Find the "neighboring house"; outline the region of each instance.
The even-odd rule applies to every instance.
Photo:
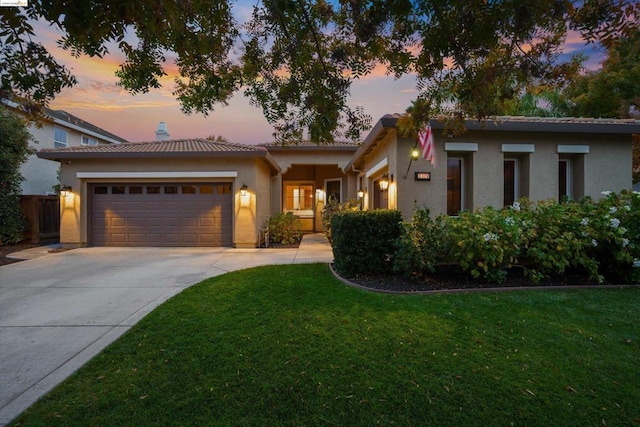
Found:
[[[92,146],[118,144],[126,141],[126,140],[102,129],[64,111],[58,110],[45,109],[45,118],[37,125],[31,125],[28,130],[37,142],[33,146],[36,150],[60,148],[78,146]],[[22,195],[39,195],[54,194],[54,186],[58,184],[58,175],[59,165],[33,155],[21,166],[21,173],[25,180],[21,183]]]
[[[631,188],[631,134],[640,133],[640,122],[627,120],[553,119],[506,117],[482,124],[472,121],[467,123],[468,132],[457,138],[442,136],[442,123],[431,121],[435,132],[436,168],[424,159],[411,160],[411,151],[416,143],[414,139],[397,137],[396,116],[385,116],[378,122],[362,144],[338,143],[320,146],[304,143],[289,147],[274,145],[251,146],[203,139],[125,143],[117,145],[42,149],[37,156],[61,162],[61,183],[72,187],[72,192],[61,200],[61,242],[67,246],[103,245],[112,246],[220,246],[255,247],[269,216],[279,212],[291,212],[300,217],[306,231],[321,231],[321,211],[329,198],[341,201],[360,197],[364,209],[384,208],[399,209],[408,220],[415,207],[426,207],[435,215],[442,213],[457,214],[460,210],[512,204],[519,196],[537,200],[553,198],[591,196],[597,199],[604,190],[618,191]],[[387,181],[388,187],[383,189],[380,181]]]

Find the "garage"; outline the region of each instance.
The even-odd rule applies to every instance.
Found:
[[[90,185],[91,203],[90,227],[91,245],[99,246],[232,246],[232,211],[233,203],[232,182],[213,183],[124,183],[94,184]]]

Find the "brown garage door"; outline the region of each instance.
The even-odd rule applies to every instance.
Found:
[[[98,246],[232,246],[232,183],[156,184],[146,184],[96,184],[91,187],[92,199],[91,230],[92,244]]]

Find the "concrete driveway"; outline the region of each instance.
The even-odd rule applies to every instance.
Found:
[[[298,249],[167,248],[86,248],[46,255],[25,261],[0,267],[0,425],[5,425],[116,339],[157,306],[186,288],[206,278],[232,271],[261,265],[318,262],[332,262],[333,255],[324,235],[308,235]]]

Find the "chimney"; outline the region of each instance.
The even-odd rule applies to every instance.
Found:
[[[169,134],[167,126],[165,122],[160,122],[157,129],[155,133],[156,135],[156,141],[164,141],[169,140],[170,134]]]

